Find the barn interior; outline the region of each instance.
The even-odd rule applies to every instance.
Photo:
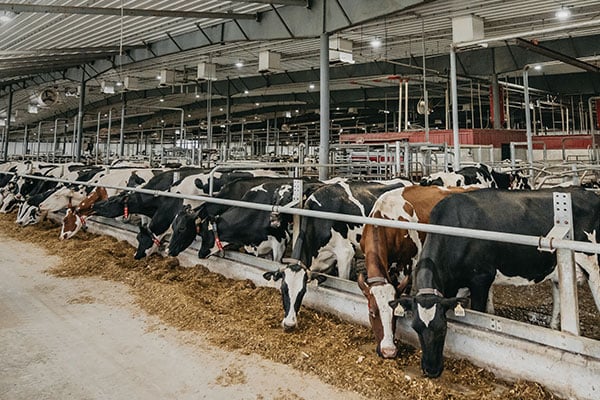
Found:
[[[110,163],[116,159],[145,160],[155,165],[174,163],[212,166],[233,161],[304,162],[347,165],[322,172],[330,176],[343,173],[360,176],[420,175],[478,161],[515,168],[571,163],[593,165],[598,161],[596,138],[600,92],[598,44],[600,29],[597,1],[389,1],[375,9],[365,2],[300,0],[270,1],[196,1],[154,2],[150,8],[140,1],[115,2],[106,0],[87,5],[30,4],[20,1],[3,3],[0,27],[0,115],[3,159],[80,160],[84,157],[97,163]]]

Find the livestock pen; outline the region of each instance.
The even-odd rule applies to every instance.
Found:
[[[476,364],[492,370],[500,376],[509,379],[527,379],[542,383],[560,395],[576,397],[582,399],[596,399],[599,392],[597,377],[600,373],[600,342],[565,332],[560,332],[500,317],[467,310],[466,316],[461,318],[450,316],[449,332],[446,342],[448,354],[469,359]],[[530,237],[526,236],[376,219],[311,211],[289,207],[279,207],[278,212],[354,222],[448,234],[488,240],[502,241],[537,246],[541,248],[592,253],[600,253],[600,245],[548,237]],[[329,278],[328,283],[315,287],[309,287],[305,300],[308,306],[333,313],[342,318],[364,325],[368,325],[365,300],[352,282]],[[257,285],[270,285],[261,276],[266,271],[276,269],[281,265],[228,251],[226,259],[212,258],[205,261],[207,267],[226,276],[237,279],[250,279]],[[135,243],[135,235],[128,228],[108,220],[98,218],[88,224],[90,230]],[[198,200],[267,211],[274,211],[272,205],[254,204],[202,196],[185,196],[174,193],[134,189],[142,193],[173,197],[186,197]],[[566,297],[561,300],[563,329],[576,329],[575,299]],[[416,336],[406,321],[400,318],[397,329],[398,339],[417,345]],[[180,256],[181,263],[189,265],[197,264],[196,252],[193,247]],[[124,191],[132,188],[114,187]]]

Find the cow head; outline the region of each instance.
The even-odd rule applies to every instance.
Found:
[[[195,239],[199,229],[198,224],[198,212],[193,210],[190,205],[186,205],[176,216],[171,225],[173,233],[168,246],[168,256],[176,256],[192,244]]]
[[[24,201],[19,199],[17,196],[20,196],[17,194],[10,193],[5,196],[1,207],[0,208],[0,213],[8,213],[12,211],[17,207]]]
[[[266,280],[281,281],[280,289],[284,311],[284,318],[282,321],[282,326],[284,330],[293,330],[297,325],[297,316],[309,281],[314,280],[320,283],[326,280],[326,276],[312,273],[302,262],[298,261],[295,263],[289,264],[276,271],[270,271],[263,274],[263,276]]]
[[[75,207],[68,207],[65,216],[63,217],[60,236],[59,237],[60,240],[64,240],[72,238],[79,230],[85,226],[85,217],[79,214],[79,213]]]
[[[38,207],[25,202],[20,205],[18,212],[16,223],[21,226],[25,226],[39,222],[41,214]]]
[[[444,366],[443,359],[443,352],[447,327],[446,313],[449,309],[454,308],[461,303],[466,303],[466,299],[454,297],[452,298],[444,298],[442,294],[437,290],[433,288],[424,288],[419,290],[415,297],[404,297],[391,301],[389,304],[394,311],[394,315],[403,315],[405,310],[411,310],[413,314],[412,327],[416,332],[418,336],[422,351],[421,366],[423,372],[427,377],[436,378],[440,376],[443,371]]]
[[[368,302],[369,318],[371,326],[377,342],[377,354],[384,358],[395,358],[397,354],[397,348],[394,342],[394,334],[395,320],[392,309],[388,304],[396,298],[396,290],[392,284],[388,283],[385,278],[375,279],[373,278],[365,280],[363,274],[359,274],[358,279],[358,285]]]
[[[213,218],[207,218],[203,219],[198,228],[201,239],[201,245],[198,254],[199,258],[206,258],[212,254],[219,253],[222,257],[225,243],[221,243],[218,232],[218,224],[220,217],[216,216]]]
[[[146,225],[140,224],[139,227],[140,230],[136,237],[138,241],[138,246],[134,255],[134,259],[138,260],[155,253],[159,251],[161,247],[161,238],[155,235]]]

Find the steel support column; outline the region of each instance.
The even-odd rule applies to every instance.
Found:
[[[457,77],[456,64],[456,55],[455,48],[451,45],[450,58],[451,95],[452,109],[452,118],[453,140],[454,152],[453,167],[456,172],[460,169],[460,151],[459,134],[458,111]]]
[[[85,102],[86,85],[85,74],[85,64],[82,68],[82,74],[80,83],[81,89],[80,87],[79,107],[77,125],[77,144],[75,154],[75,160],[80,163],[81,159],[82,150],[83,134],[83,125]]]
[[[532,173],[533,161],[533,155],[532,132],[531,123],[530,106],[529,89],[528,76],[529,64],[523,70],[524,101],[525,113],[526,132],[527,150],[527,161],[529,165],[530,169],[530,173]]]
[[[330,111],[329,76],[329,34],[325,32],[321,34],[320,41],[320,126],[319,164],[329,164],[329,140],[330,138],[329,131],[330,120],[329,115]],[[328,166],[321,166],[319,169],[319,179],[324,180],[328,179]]]
[[[3,145],[3,160],[8,162],[8,146],[9,140],[8,140],[10,132],[11,118],[13,102],[13,91],[11,86],[9,93],[7,108],[7,115],[5,129],[5,139]]]

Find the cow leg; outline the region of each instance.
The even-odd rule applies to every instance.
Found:
[[[587,275],[588,284],[596,305],[599,312],[600,310],[600,268],[598,262],[598,257],[596,254],[588,255],[581,253],[575,252],[574,254],[577,267],[579,267],[585,271]]]
[[[470,285],[468,287],[471,293],[471,309],[482,312],[486,310],[490,291],[495,275],[495,270],[494,273],[489,275],[487,274],[482,274],[477,276],[472,279]]]
[[[340,278],[345,279],[349,279],[352,265],[352,261],[354,257],[355,253],[354,249],[350,243],[348,243],[348,246],[343,246],[336,250],[336,254],[338,270],[338,274]]]
[[[552,285],[552,294],[553,302],[551,319],[550,324],[550,328],[556,330],[559,328],[560,307],[560,303],[559,284],[557,280],[551,279]]]
[[[486,313],[491,314],[495,314],[495,310],[494,306],[493,297],[494,285],[492,285],[489,290],[488,295],[488,297],[486,305]]]

